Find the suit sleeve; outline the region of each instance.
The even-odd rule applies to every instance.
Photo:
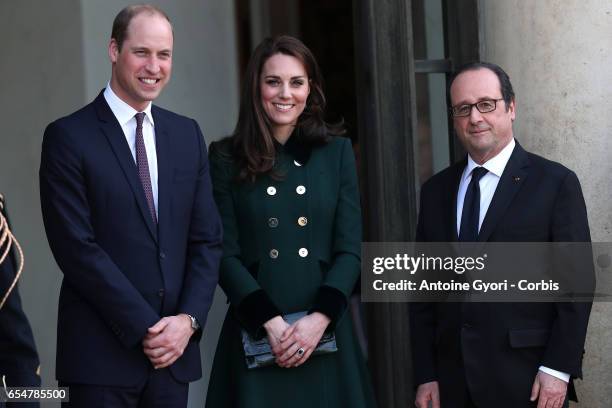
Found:
[[[190,314],[196,318],[203,329],[214,297],[219,275],[219,262],[221,255],[222,226],[218,211],[213,198],[208,159],[203,136],[197,122],[193,121],[197,145],[200,152],[200,159],[195,196],[192,211],[188,239],[188,251],[186,259],[186,271],[179,303],[179,311]],[[196,339],[201,338],[201,329],[197,334]]]
[[[410,333],[410,338],[413,366],[413,371],[414,385],[418,385],[437,380],[437,370],[435,360],[435,328],[437,323],[436,318],[435,304],[428,302],[414,302],[409,305]],[[422,187],[420,201],[420,207],[415,242],[426,242],[424,221],[426,208],[427,184]]]
[[[223,253],[220,264],[219,283],[226,294],[230,303],[234,306],[235,314],[243,327],[251,333],[256,334],[263,324],[272,318],[282,314],[241,261],[241,255],[238,222],[236,218],[234,203],[232,192],[233,175],[232,171],[233,163],[229,156],[211,146],[211,172],[214,197],[218,207],[224,229],[223,244]]]
[[[348,303],[348,299],[352,293],[360,272],[362,230],[360,200],[355,158],[349,139],[344,139],[342,146],[340,162],[340,180],[338,200],[335,213],[332,243],[332,262],[321,287],[316,297],[312,311],[322,312],[330,318],[331,322],[328,328],[332,329],[345,311]]]
[[[39,176],[42,213],[49,244],[56,260],[64,275],[64,285],[68,285],[94,308],[110,327],[122,344],[127,347],[137,346],[149,328],[159,320],[158,315],[107,254],[97,243],[91,220],[91,214],[87,191],[89,187],[83,164],[83,158],[78,147],[82,142],[77,135],[73,135],[55,121],[45,131],[43,142]]]
[[[582,359],[589,317],[592,304],[591,302],[564,302],[555,304],[557,315],[553,323],[551,335],[541,365],[563,372],[568,373],[573,377],[582,378]],[[590,242],[590,233],[585,202],[576,173],[568,172],[560,187],[555,203],[552,221],[552,242]],[[583,256],[573,256],[566,262],[571,262],[574,273],[579,273],[584,276],[584,282],[594,282],[594,268],[590,251]]]

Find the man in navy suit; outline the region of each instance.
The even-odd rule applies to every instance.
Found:
[[[222,232],[220,220],[212,196],[205,142],[196,121],[151,105],[171,77],[173,33],[168,17],[158,8],[148,5],[125,7],[115,19],[108,51],[112,67],[110,82],[94,101],[80,110],[49,125],[44,134],[40,172],[41,205],[49,244],[64,276],[59,301],[56,375],[60,384],[70,388],[70,406],[96,407],[101,406],[124,407],[187,406],[188,383],[202,377],[198,344],[217,285]]]
[[[423,185],[416,240],[423,242],[591,242],[584,199],[575,173],[561,165],[525,151],[514,138],[512,126],[516,116],[516,102],[508,75],[497,64],[475,63],[460,69],[451,80],[450,95],[455,132],[469,155],[466,159],[435,175]],[[432,401],[434,408],[494,407],[499,408],[560,408],[568,405],[567,398],[576,399],[572,378],[582,377],[582,357],[591,303],[469,303],[416,303],[411,305],[411,338],[417,407],[424,408]],[[584,264],[584,272],[587,279],[589,266]]]

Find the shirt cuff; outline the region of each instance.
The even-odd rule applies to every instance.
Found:
[[[555,370],[544,366],[540,366],[538,371],[541,371],[545,373],[553,376],[564,381],[564,382],[568,383],[570,378],[570,374]]]

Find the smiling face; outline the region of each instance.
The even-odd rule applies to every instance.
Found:
[[[111,39],[109,46],[109,55],[112,65],[111,88],[118,97],[138,111],[144,110],[149,102],[157,98],[170,78],[172,66],[172,59],[173,37],[171,25],[164,17],[156,14],[142,13],[135,16],[129,24],[126,37],[120,51],[116,39]]]
[[[310,90],[308,75],[303,64],[296,57],[278,53],[267,59],[262,68],[260,79],[260,90],[262,106],[271,124],[274,137],[281,143],[285,142],[290,135],[297,122],[298,118],[304,110]]]
[[[511,141],[513,136],[512,123],[515,118],[515,104],[513,100],[508,105],[502,100],[497,102],[495,111],[481,114],[474,105],[469,116],[453,118],[456,133],[461,142],[474,161],[481,164],[494,157]],[[465,104],[473,104],[486,99],[493,100],[502,98],[500,82],[496,74],[488,68],[464,71],[456,77],[451,86],[450,93],[452,106],[457,106]]]

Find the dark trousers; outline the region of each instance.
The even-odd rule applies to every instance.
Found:
[[[186,408],[188,399],[188,383],[181,383],[176,381],[167,368],[158,370],[151,370],[147,379],[144,384],[134,387],[113,387],[83,384],[73,384],[60,382],[60,386],[69,388],[69,402],[62,403],[63,408],[104,408],[108,407],[117,408]]]

